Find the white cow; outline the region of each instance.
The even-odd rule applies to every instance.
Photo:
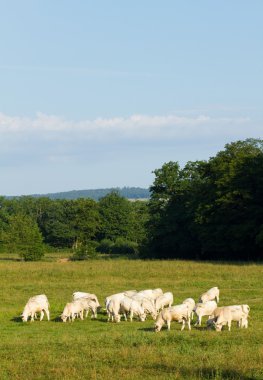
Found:
[[[171,307],[171,306],[173,303],[174,297],[173,299],[173,294],[171,292],[167,292],[161,295],[156,299],[155,304],[157,312],[159,312],[159,310],[164,308],[166,306]]]
[[[236,321],[239,327],[243,327],[247,328],[248,326],[248,314],[250,309],[248,305],[230,305],[232,306],[228,306],[216,308],[211,319],[208,322],[209,327],[213,323],[216,329],[216,331],[221,331],[223,326],[227,324],[229,332],[231,329],[231,325],[232,321]]]
[[[131,298],[137,301],[143,307],[144,311],[146,314],[150,314],[153,319],[156,320],[157,316],[157,313],[156,308],[153,301],[141,295],[137,294],[136,294]]]
[[[43,295],[37,295],[30,298],[25,306],[21,316],[22,316],[23,323],[24,322],[26,322],[30,316],[32,322],[34,321],[34,317],[36,317],[36,314],[40,312],[40,321],[42,321],[45,311],[48,320],[50,320],[49,305],[48,299],[47,299],[46,295],[42,294]]]
[[[100,304],[96,295],[91,293],[81,292],[77,291],[79,292],[74,292],[72,296],[73,301],[78,299],[85,298],[93,300],[95,303],[96,301],[96,307],[99,308],[100,308]]]
[[[135,300],[129,297],[126,296],[121,300],[120,305],[119,314],[123,314],[125,317],[126,322],[127,320],[127,315],[129,312],[130,316],[130,320],[132,323],[133,317],[134,315],[138,316],[140,320],[141,321],[145,321],[146,317],[146,315],[144,311],[144,308]]]
[[[154,301],[161,295],[163,294],[163,293],[162,289],[159,288],[155,289],[151,289],[143,290],[137,293],[140,295],[144,295],[143,296]]]
[[[97,302],[92,299],[86,298],[82,298],[78,300],[81,302],[81,303],[83,307],[83,311],[86,311],[85,317],[87,318],[89,311],[93,312],[91,318],[97,318]]]
[[[107,304],[108,321],[111,320],[111,321],[120,322],[121,316],[119,313],[120,313],[120,304],[124,296],[120,297],[122,298],[115,297],[111,298]]]
[[[218,287],[213,287],[204,293],[200,296],[199,303],[204,303],[208,301],[216,300],[217,304],[219,301],[219,291]]]
[[[125,291],[123,292],[125,296],[132,297],[138,293],[136,290],[127,290],[129,291]]]
[[[181,329],[182,331],[185,327],[185,322],[187,322],[189,330],[191,330],[189,309],[187,304],[180,304],[182,305],[171,306],[173,307],[163,309],[158,316],[155,325],[155,331],[158,332],[161,330],[162,326],[166,323],[168,328],[170,331],[170,327],[171,321],[176,321],[183,324]]]
[[[61,316],[62,321],[65,322],[68,320],[73,322],[76,317],[76,316],[80,316],[80,319],[83,320],[83,313],[84,307],[82,301],[83,300],[76,300],[69,303],[67,303],[65,307]]]
[[[197,325],[201,326],[202,318],[204,316],[208,316],[209,318],[210,319],[214,312],[214,311],[217,307],[217,303],[213,300],[214,301],[208,301],[204,303],[197,303],[193,310],[197,317],[197,321],[195,325]]]
[[[117,322],[116,318],[119,319],[120,317],[119,315],[118,317],[120,301],[125,297],[125,293],[123,292],[120,293],[117,293],[106,297],[105,302],[106,309],[108,317],[108,321],[111,320],[111,321],[115,320]]]
[[[193,319],[194,312],[193,311],[195,307],[195,302],[193,298],[188,298],[186,299],[181,303],[186,304],[187,304],[191,315],[191,319]]]

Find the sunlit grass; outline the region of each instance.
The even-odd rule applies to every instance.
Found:
[[[1,289],[0,324],[0,379],[171,379],[262,379],[263,347],[263,318],[262,291],[263,267],[259,265],[240,265],[175,261],[158,261],[100,260],[81,262],[54,262],[56,255],[51,256],[48,262],[31,263],[0,260]],[[154,322],[149,318],[145,323],[135,322],[107,323],[106,314],[98,314],[98,321],[87,320],[64,324],[57,321],[66,302],[70,300],[73,292],[77,290],[96,293],[102,305],[107,295],[126,289],[139,289],[160,287],[165,291],[172,291],[176,304],[188,297],[198,298],[201,293],[212,286],[218,286],[221,290],[220,305],[248,303],[251,308],[251,317],[248,329],[238,329],[234,324],[231,333],[225,330],[220,333],[205,330],[205,320],[201,329],[192,327],[192,331],[180,331],[181,325],[173,323],[170,332],[164,329],[156,335],[153,330]],[[51,322],[21,323],[18,318],[29,296],[44,293],[48,296],[51,307]],[[59,253],[58,258],[64,257]]]

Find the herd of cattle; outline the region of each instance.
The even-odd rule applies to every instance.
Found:
[[[195,314],[197,318],[196,325],[201,326],[202,317],[207,316],[207,328],[214,327],[217,331],[221,331],[223,326],[227,325],[230,332],[232,320],[236,322],[239,328],[248,328],[249,305],[235,305],[219,307],[216,305],[219,301],[219,291],[218,287],[213,287],[201,295],[197,304],[192,298],[185,299],[181,304],[173,306],[173,294],[170,292],[163,293],[162,289],[149,289],[140,291],[130,290],[108,296],[105,300],[106,311],[108,316],[108,321],[116,322],[120,322],[122,315],[127,322],[127,315],[132,322],[134,316],[144,322],[149,314],[155,321],[155,331],[159,332],[165,323],[170,331],[171,321],[176,321],[183,324],[181,330],[185,327],[186,322],[190,331],[191,329],[191,322]],[[97,310],[102,308],[95,294],[80,292],[75,292],[72,297],[72,301],[67,303],[61,315],[62,322],[72,321],[76,318],[83,320],[85,311],[85,318],[91,310],[92,318],[97,318]],[[30,318],[33,322],[40,312],[40,322],[43,318],[45,312],[48,320],[50,319],[49,308],[49,303],[46,295],[36,295],[28,300],[22,314],[22,320],[25,322]]]

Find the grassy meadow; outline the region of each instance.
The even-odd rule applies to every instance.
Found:
[[[53,259],[35,263],[14,261],[7,257],[0,258],[1,292],[0,317],[0,379],[55,379],[186,379],[263,379],[263,308],[262,299],[263,269],[261,265],[205,263],[181,261],[99,260],[80,262],[66,262]],[[237,329],[235,322],[230,333],[225,329],[220,333],[205,329],[205,317],[201,329],[193,326],[191,331],[180,331],[181,325],[173,321],[170,333],[164,327],[159,334],[153,331],[154,321],[150,318],[145,322],[135,322],[107,323],[107,315],[100,313],[97,320],[87,319],[83,321],[77,320],[73,323],[61,323],[58,318],[66,302],[70,301],[73,291],[84,291],[96,293],[102,305],[106,296],[123,290],[161,287],[165,291],[173,291],[175,304],[190,296],[197,300],[200,294],[212,286],[218,286],[221,292],[219,305],[240,304],[248,303],[251,308],[251,316],[248,329]],[[29,297],[41,293],[47,294],[51,307],[51,321],[29,323],[22,323],[19,317]]]

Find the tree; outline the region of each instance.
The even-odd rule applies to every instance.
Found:
[[[181,257],[186,258],[195,258],[197,253],[193,247],[198,247],[198,240],[195,233],[193,223],[193,210],[191,206],[192,183],[196,178],[196,163],[189,163],[184,169],[180,169],[178,162],[170,162],[164,164],[161,169],[154,170],[155,178],[152,188],[150,188],[151,192],[151,197],[149,205],[150,219],[148,225],[148,249],[144,254],[160,258],[177,258]]]
[[[113,241],[120,237],[127,239],[129,236],[131,225],[130,217],[131,211],[131,205],[129,201],[115,192],[113,192],[100,199],[99,203],[99,207],[101,218],[102,224],[101,229],[99,235],[100,240],[103,239],[109,239]]]
[[[73,247],[77,248],[79,244],[87,245],[90,246],[90,242],[94,240],[100,229],[101,223],[98,204],[94,200],[90,199],[77,199],[71,203],[72,209],[68,213],[68,218],[74,238]]]
[[[262,259],[263,237],[263,203],[262,199],[263,183],[263,140],[248,139],[227,144],[216,156],[206,161],[188,162],[184,168],[180,169],[178,163],[171,162],[164,164],[162,168],[154,171],[156,176],[151,191],[151,197],[149,205],[150,217],[148,228],[148,253],[151,257],[170,258],[190,258],[234,260],[255,260]]]
[[[26,261],[36,261],[41,259],[44,254],[44,248],[42,236],[39,230],[37,223],[30,217],[26,215],[20,214],[10,215],[8,222],[8,228],[4,231],[2,236],[5,247],[13,253],[17,253]]]
[[[130,226],[127,238],[131,241],[137,243],[139,246],[144,243],[147,235],[147,224],[149,220],[149,211],[148,202],[146,201],[141,201],[137,200],[139,201],[131,201],[130,204],[130,211],[129,220]]]
[[[263,204],[262,200],[263,180],[263,140],[248,139],[247,140],[234,142],[226,145],[224,150],[219,152],[216,156],[210,159],[207,163],[203,174],[205,178],[204,185],[200,194],[203,194],[199,198],[199,207],[196,213],[202,249],[202,258],[208,258],[240,260],[258,259],[262,258],[262,249],[260,246],[260,233],[263,222]]]

